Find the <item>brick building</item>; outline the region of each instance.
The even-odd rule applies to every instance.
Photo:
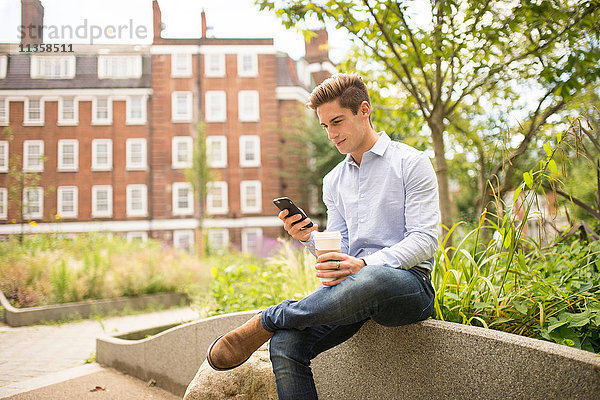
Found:
[[[306,45],[306,58],[297,61],[275,50],[272,39],[229,39],[206,37],[206,15],[202,12],[202,37],[195,39],[170,39],[161,37],[162,24],[159,4],[156,0],[152,3],[154,38],[152,45],[73,45],[73,52],[44,53],[20,52],[19,44],[0,44],[0,128],[12,134],[0,136],[0,236],[29,232],[58,232],[66,234],[95,231],[123,234],[130,238],[155,238],[178,247],[191,248],[197,240],[200,206],[207,212],[203,223],[209,243],[213,248],[230,245],[241,250],[263,253],[283,231],[271,199],[288,194],[304,204],[309,200],[300,194],[297,185],[288,185],[281,175],[290,161],[281,156],[290,115],[305,116],[300,110],[314,84],[335,71],[328,57],[326,31],[317,31],[317,37]],[[213,177],[207,198],[202,203],[196,199],[184,172],[191,164],[199,122],[203,120],[208,158]],[[22,25],[42,26],[44,9],[39,0],[22,0]],[[41,43],[41,35],[23,35],[22,44]]]

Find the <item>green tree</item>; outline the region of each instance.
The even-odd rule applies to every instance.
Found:
[[[538,83],[542,93],[536,98],[538,106],[531,111],[519,144],[507,154],[507,158],[491,167],[487,178],[496,177],[501,184],[497,186],[497,191],[505,190],[513,171],[512,163],[527,150],[549,117],[561,110],[577,91],[598,79],[600,72],[597,22],[600,18],[600,2],[593,0],[567,1],[563,0],[507,1],[471,0],[457,1],[437,0],[431,1],[431,18],[428,26],[417,26],[408,1],[366,0],[359,2],[344,0],[311,1],[307,0],[255,0],[262,9],[275,10],[288,28],[310,18],[334,21],[339,29],[346,28],[368,56],[391,73],[399,88],[409,94],[430,130],[439,185],[442,222],[446,227],[452,226],[451,201],[445,137],[449,126],[464,107],[499,91],[508,90],[516,84],[527,85]],[[486,204],[494,194],[487,192],[482,194],[482,204]]]
[[[185,170],[186,178],[193,188],[194,194],[198,207],[198,227],[196,231],[196,252],[201,258],[205,253],[205,248],[203,223],[206,216],[205,207],[205,202],[209,183],[212,179],[210,168],[208,162],[208,158],[206,144],[206,127],[203,121],[199,121],[196,126],[195,148],[193,154],[193,158],[192,167]]]

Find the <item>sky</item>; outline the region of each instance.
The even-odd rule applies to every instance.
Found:
[[[87,43],[114,43],[149,44],[152,40],[152,0],[41,0],[44,7],[45,43],[62,43],[66,44]],[[272,12],[260,12],[252,0],[159,0],[164,26],[163,37],[174,38],[196,38],[201,36],[201,12],[203,8],[206,13],[209,36],[221,38],[273,38],[276,49],[287,53],[296,60],[304,55],[304,43],[302,34],[294,29],[286,29]],[[0,43],[19,43],[21,0],[0,0]],[[329,35],[330,57],[336,64],[343,61],[352,44],[347,32],[327,26]],[[319,28],[323,26],[317,22],[311,22],[309,28]]]

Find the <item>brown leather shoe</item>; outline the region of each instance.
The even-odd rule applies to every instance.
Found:
[[[209,346],[207,354],[207,361],[212,368],[218,371],[223,371],[235,368],[247,361],[254,352],[263,344],[273,336],[273,334],[264,329],[261,323],[260,314],[253,317],[243,325],[226,334],[219,337]]]

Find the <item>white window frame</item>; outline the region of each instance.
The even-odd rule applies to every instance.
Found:
[[[113,148],[112,139],[92,139],[92,171],[111,171],[113,168]],[[102,164],[98,163],[98,145],[103,144],[108,144],[107,159],[107,164]]]
[[[208,245],[210,249],[215,251],[220,252],[228,248],[230,243],[229,234],[229,230],[225,228],[210,228],[207,233],[207,239]]]
[[[111,96],[94,96],[92,99],[92,117],[91,121],[92,125],[111,125],[113,117],[113,104]],[[98,99],[106,99],[107,103],[107,118],[98,118]]]
[[[0,173],[5,173],[9,171],[9,141],[0,141]]]
[[[173,215],[193,215],[194,211],[194,196],[192,184],[188,182],[174,182],[172,185],[172,211]],[[187,197],[188,207],[185,208],[179,207],[179,189],[188,189]]]
[[[78,214],[78,186],[59,186],[57,189],[57,214],[64,218],[77,218]],[[73,211],[65,211],[64,208],[65,205],[63,197],[63,193],[69,191],[73,192]]]
[[[130,171],[141,170],[147,170],[147,143],[145,138],[128,138],[126,141],[126,170]],[[133,157],[133,146],[137,144],[141,146],[140,153],[141,158],[139,162],[134,162]]]
[[[78,109],[78,101],[77,97],[73,96],[66,97],[59,97],[58,106],[58,113],[57,124],[63,126],[74,126],[78,125],[78,120],[79,116]],[[64,117],[65,105],[65,101],[67,98],[73,100],[73,119],[65,119]]]
[[[0,220],[4,220],[8,218],[8,192],[7,188],[0,188]]]
[[[92,205],[92,209],[91,213],[93,218],[103,218],[112,217],[113,211],[113,191],[111,185],[93,185],[92,188],[92,200],[91,198]],[[98,200],[97,196],[99,191],[107,191],[107,210],[98,211]]]
[[[43,98],[26,98],[25,101],[24,120],[23,125],[32,126],[43,126],[45,121],[45,103]],[[35,100],[39,101],[39,119],[34,119],[30,118],[31,106],[31,102]]]
[[[192,167],[193,159],[193,138],[190,136],[176,136],[172,138],[172,169],[181,169],[188,168]],[[185,144],[187,148],[188,154],[187,160],[183,161],[179,160],[179,144],[181,143]]]
[[[240,181],[240,183],[241,213],[258,213],[262,212],[262,186],[261,181],[257,180]],[[256,189],[256,205],[248,205],[248,196],[247,189],[253,187]]]
[[[147,186],[144,184],[130,184],[126,186],[126,213],[127,217],[139,217],[148,215],[147,207],[148,203],[148,199]],[[135,191],[139,191],[141,195],[140,200],[141,209],[133,209],[133,196]]]
[[[142,55],[98,55],[98,79],[139,79],[142,75]],[[114,72],[112,63],[121,61],[125,63],[125,71],[120,71]]]
[[[207,161],[209,167],[214,168],[226,168],[228,164],[227,159],[227,137],[223,135],[212,135],[206,137],[206,141]],[[211,151],[215,143],[219,149],[218,155]]]
[[[171,121],[175,123],[187,123],[192,122],[193,118],[193,93],[190,91],[172,91],[171,114]],[[185,100],[187,104],[184,105],[185,109],[180,109],[178,101],[180,98]]]
[[[180,245],[181,239],[187,237],[188,247],[189,245],[188,251],[193,252],[194,250],[195,235],[193,230],[173,230],[173,248],[184,249],[186,248]]]
[[[126,125],[143,125],[147,123],[147,96],[141,95],[139,96],[128,96],[126,99]],[[133,116],[132,113],[134,110],[133,106],[134,102],[134,99],[139,99],[140,103],[140,116]]]
[[[30,220],[35,219],[39,219],[43,218],[44,204],[44,196],[42,187],[26,187],[23,191],[23,202],[22,200],[23,208],[23,217]],[[28,201],[29,197],[29,193],[33,192],[37,192],[38,200],[38,211],[34,213],[30,212]]]
[[[74,79],[76,72],[76,58],[74,55],[52,56],[44,55],[46,56],[32,55],[30,58],[30,75],[31,79]],[[45,66],[41,65],[45,63],[50,63],[55,64],[48,67],[52,69],[58,68],[58,73],[51,72],[47,74],[42,70]]]
[[[4,97],[0,97],[0,126],[8,126],[10,121],[9,122],[10,117],[9,112],[9,104],[10,102],[8,98]]]
[[[44,159],[43,161],[44,153],[44,140],[23,140],[23,171],[28,172],[43,172],[44,168]],[[30,157],[30,146],[39,144],[39,165],[31,165],[29,157]]]
[[[205,122],[226,122],[227,118],[227,100],[225,91],[205,91]]]
[[[258,54],[254,53],[240,53],[237,55],[238,65],[238,76],[243,77],[258,77]],[[244,57],[251,57],[250,61],[251,65],[249,69],[244,69],[245,64],[244,63]]]
[[[0,55],[0,79],[5,79],[7,74],[7,69],[8,59],[7,55]]]
[[[259,92],[255,90],[242,90],[238,92],[238,115],[239,121],[244,122],[256,122],[260,120],[260,109]]]
[[[261,161],[260,136],[256,135],[241,135],[239,141],[239,155],[240,167],[260,167]],[[253,153],[256,159],[252,160],[246,160],[246,145],[250,143],[253,145]]]
[[[259,248],[255,249],[249,249],[249,235],[256,235],[261,242],[263,238],[263,232],[262,228],[243,228],[241,232],[241,248],[242,252],[246,253],[253,252],[258,252],[262,249]]]
[[[133,231],[131,232],[127,232],[126,237],[129,242],[136,240],[141,240],[139,241],[146,242],[148,239],[148,232],[144,231]]]
[[[58,151],[57,170],[60,172],[69,172],[78,171],[78,162],[79,158],[78,145],[78,139],[60,139],[58,142]],[[64,159],[65,152],[64,151],[64,145],[73,145],[73,165],[65,164]]]
[[[214,182],[208,182],[207,186],[206,209],[207,213],[215,215],[223,214],[227,214],[229,209],[228,204],[228,186],[227,182],[223,181],[216,181]],[[222,202],[222,206],[216,206],[213,204],[214,198],[212,190],[218,188],[221,190]]]
[[[208,53],[204,55],[205,63],[205,77],[226,77],[226,55],[223,53]]]
[[[171,77],[178,78],[187,78],[192,77],[192,53],[171,53]]]

